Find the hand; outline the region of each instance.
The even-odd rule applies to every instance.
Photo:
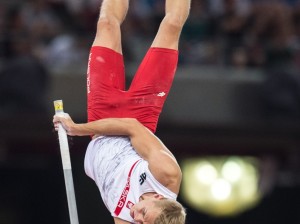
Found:
[[[58,131],[59,125],[60,123],[66,131],[67,134],[71,136],[75,136],[76,134],[76,125],[73,121],[71,117],[67,113],[63,113],[63,114],[54,115],[53,119],[53,123],[56,131]]]

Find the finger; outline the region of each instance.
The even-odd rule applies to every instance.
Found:
[[[57,125],[57,124],[62,122],[59,121],[55,121],[57,120],[53,119],[53,125]]]
[[[54,115],[53,118],[53,123],[58,122],[60,122],[61,119],[62,118],[56,115]]]
[[[64,113],[58,113],[60,114],[55,114],[53,117],[54,120],[61,121],[63,119],[71,117],[68,115],[70,114]]]

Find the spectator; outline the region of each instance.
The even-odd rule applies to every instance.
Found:
[[[267,68],[276,67],[277,69],[280,67],[289,66],[289,64],[292,60],[292,53],[290,47],[291,42],[293,37],[293,33],[292,18],[291,8],[283,3],[277,2],[279,3],[266,3],[263,5],[255,5],[253,12],[253,24],[248,35],[251,39],[252,43],[250,44],[263,47],[263,51],[265,55],[265,65]]]
[[[299,0],[208,0],[194,0],[192,4],[190,17],[182,33],[181,49],[186,57],[180,59],[181,64],[212,65],[222,65],[247,68],[252,67],[256,68],[285,67],[300,66],[299,39]],[[32,53],[42,59],[44,64],[51,67],[55,64],[59,70],[73,68],[74,63],[80,67],[83,63],[79,63],[88,53],[89,46],[86,44],[94,33],[95,21],[98,16],[99,0],[79,0],[75,1],[69,0],[15,0],[21,13],[13,20],[4,20],[3,15],[8,6],[14,4],[8,1],[0,3],[0,37],[1,57],[8,57],[7,45],[5,41],[3,27],[10,26],[10,36],[22,30],[28,33],[32,42]],[[145,53],[145,43],[148,37],[155,35],[157,22],[161,19],[164,9],[162,0],[131,0],[131,8],[126,21],[123,25],[123,41],[125,60],[136,63],[138,58]],[[61,51],[66,52],[64,56]]]
[[[40,113],[45,112],[45,100],[48,81],[48,74],[44,67],[36,57],[32,54],[32,41],[31,36],[24,27],[21,20],[20,9],[18,7],[12,9],[8,15],[6,21],[10,21],[5,32],[6,36],[4,41],[6,46],[5,57],[5,63],[0,71],[0,97],[1,105],[0,113],[10,115],[15,114],[34,113]]]

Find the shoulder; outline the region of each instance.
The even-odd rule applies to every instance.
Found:
[[[156,179],[158,181],[164,186],[176,194],[178,194],[182,178],[182,173],[180,168],[176,160],[173,156],[168,153],[168,151],[162,150],[164,151],[155,152],[149,160],[148,162],[149,164],[149,169],[151,173]]]

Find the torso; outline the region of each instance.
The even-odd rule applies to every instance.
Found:
[[[157,181],[148,169],[148,163],[140,157],[132,147],[129,138],[125,137],[100,137],[91,141],[87,150],[85,161],[85,168],[87,175],[91,177],[96,183],[100,191],[103,201],[113,217],[119,218],[129,222],[133,222],[129,212],[132,205],[137,203],[141,195],[148,192],[156,192],[168,198],[176,199],[176,195]]]

